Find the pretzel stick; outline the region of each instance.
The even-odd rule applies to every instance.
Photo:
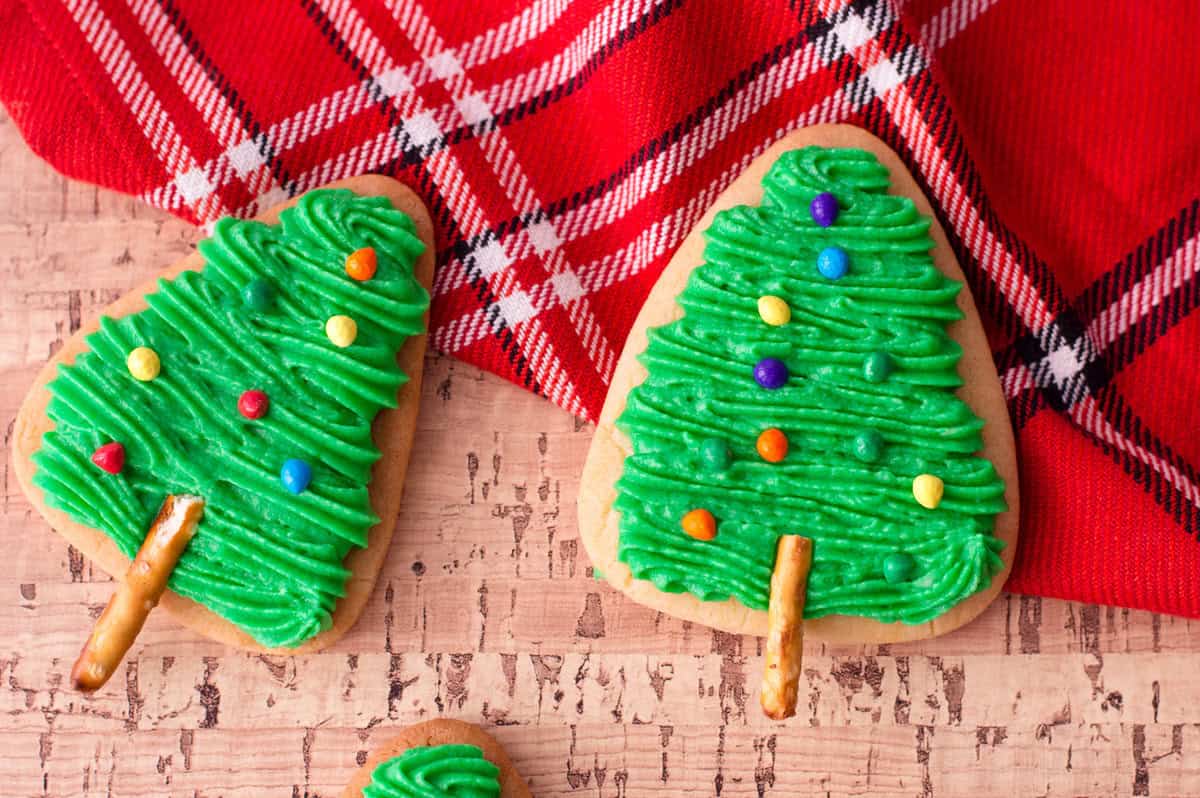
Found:
[[[768,612],[768,631],[765,667],[761,691],[761,707],[769,718],[780,720],[790,717],[795,713],[802,660],[803,616],[808,578],[812,560],[812,541],[796,534],[779,537],[776,560],[771,579]]]
[[[168,495],[125,576],[99,618],[71,671],[71,680],[76,689],[91,693],[103,686],[122,660],[165,590],[170,575],[194,534],[204,508],[204,501],[198,497],[187,495]]]

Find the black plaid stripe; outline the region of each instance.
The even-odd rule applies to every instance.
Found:
[[[1200,234],[1200,198],[1187,205],[1136,248],[1131,251],[1085,289],[1063,315],[1070,317],[1065,325],[1068,335],[1092,322],[1187,243]],[[1086,352],[1091,369],[1089,385],[1093,394],[1135,360],[1141,353],[1185,318],[1200,304],[1200,280],[1193,278],[1185,280],[1146,312],[1124,332],[1100,349],[1090,344]],[[1004,373],[1019,361],[1034,366],[1053,349],[1052,335],[1034,336],[1028,333],[995,355],[999,372]],[[1048,376],[1048,372],[1041,370],[1034,375],[1039,389],[1047,389],[1046,381],[1037,379],[1039,375]],[[1070,407],[1074,402],[1053,401],[1049,403],[1058,410]],[[1095,359],[1102,363],[1103,376],[1100,367],[1094,364]],[[1017,425],[1022,427],[1026,417]]]
[[[1093,318],[1117,299],[1129,292],[1136,283],[1151,273],[1156,267],[1188,241],[1200,234],[1200,196],[1180,209],[1178,213],[1085,289],[1074,303],[1084,318]]]
[[[842,7],[818,24],[820,26],[817,51],[822,63],[829,65],[843,58],[856,43],[848,40],[847,33],[860,25],[868,38],[875,38],[895,23],[896,19],[891,3],[877,2],[855,2]]]
[[[927,59],[922,49],[905,34],[903,25],[895,14],[891,3],[879,1],[853,4],[840,9],[829,18],[830,31],[819,40],[818,51],[824,63],[833,65],[850,107],[858,112],[879,96],[879,92],[908,81],[927,67]],[[864,68],[854,57],[854,53],[868,41],[872,41],[883,57]]]
[[[1097,446],[1121,466],[1132,478],[1144,487],[1158,505],[1186,532],[1200,541],[1200,509],[1186,494],[1169,483],[1162,475],[1131,455],[1098,439],[1093,439]],[[1097,402],[1105,418],[1131,442],[1145,449],[1173,468],[1194,485],[1200,484],[1200,474],[1195,467],[1187,461],[1151,430],[1130,407],[1115,388],[1111,387],[1099,393]]]
[[[990,232],[1009,250],[1055,316],[1045,330],[1032,331],[1018,318],[1013,307],[984,274],[949,224],[944,226],[984,312],[1017,340],[996,359],[1001,363],[1015,363],[1016,358],[1027,365],[1037,389],[1010,402],[1018,429],[1046,405],[1064,413],[1092,396],[1103,419],[1125,438],[1134,441],[1198,485],[1197,470],[1176,453],[1129,409],[1112,382],[1110,363],[1128,364],[1156,338],[1183,318],[1200,302],[1200,280],[1188,280],[1108,348],[1122,347],[1115,361],[1087,336],[1085,320],[1129,291],[1142,276],[1150,273],[1195,233],[1198,212],[1193,202],[1138,251],[1112,270],[1094,294],[1108,301],[1093,301],[1092,312],[1082,316],[1069,302],[1047,265],[1015,233],[1001,222],[983,192],[981,181],[966,152],[948,103],[930,70],[920,70],[907,85],[925,122]],[[1091,441],[1115,458],[1135,481],[1189,533],[1195,530],[1197,510],[1194,502],[1178,487],[1138,459],[1107,444],[1088,430],[1080,429]],[[897,126],[879,102],[872,102],[862,111],[867,125],[899,152],[927,195],[935,198]]]
[[[935,141],[944,154],[953,173],[963,187],[969,199],[984,204],[980,211],[985,220],[984,210],[990,207],[981,187],[977,172],[967,154],[945,95],[927,69],[917,73],[907,85],[917,109]],[[972,290],[973,297],[983,314],[993,322],[1006,338],[1013,339],[1029,331],[1007,299],[967,247],[941,207],[935,202],[934,210]],[[864,124],[901,156],[924,194],[934,200],[938,196],[920,168],[905,136],[881,102],[873,102],[863,109]]]
[[[232,111],[263,157],[275,181],[288,190],[289,197],[292,193],[293,182],[282,162],[281,158],[246,102],[224,73],[208,54],[180,9],[173,0],[156,0],[169,22],[180,38],[190,56],[201,68],[205,75]]]
[[[1111,376],[1084,325],[1070,308],[1058,315],[1051,324],[1039,331],[1022,336],[1017,342],[1015,348],[1028,368],[1034,382],[1043,392],[1050,406],[1059,411],[1067,411],[1089,396],[1093,396],[1110,381]]]
[[[392,136],[401,143],[402,153],[397,160],[404,165],[417,164],[445,146],[445,135],[440,135],[428,142],[420,143],[414,139],[392,98],[386,95],[383,88],[372,73],[355,53],[349,43],[340,35],[334,22],[318,4],[318,0],[302,0],[302,7],[335,52],[354,72],[357,78],[368,85],[368,90],[376,103],[376,107],[385,118]],[[443,219],[439,217],[438,222],[445,223]]]
[[[732,77],[726,84],[661,134],[638,147],[611,173],[589,185],[568,195],[549,202],[533,212],[515,215],[470,238],[451,237],[442,259],[458,258],[469,266],[473,253],[486,246],[545,220],[552,219],[583,206],[617,187],[637,169],[691,133],[722,106],[745,89],[750,83],[809,43],[815,43],[819,50],[833,39],[832,26],[828,20],[821,19],[809,24],[777,46],[764,53]],[[846,14],[855,8],[870,8],[880,4],[859,0],[841,10]],[[545,104],[530,107],[526,113],[534,113]]]
[[[1114,371],[1124,367],[1192,313],[1200,303],[1200,280],[1193,276],[1183,282],[1114,340],[1104,351],[1106,361],[1112,363]]]
[[[594,200],[618,186],[637,168],[693,131],[722,106],[760,76],[809,43],[813,43],[824,63],[835,65],[835,72],[852,106],[858,108],[870,102],[877,94],[869,76],[856,68],[837,32],[837,25],[850,21],[851,17],[861,18],[873,34],[885,34],[896,40],[899,24],[888,3],[881,0],[857,0],[838,10],[832,19],[817,19],[742,69],[720,89],[659,136],[641,145],[612,173],[573,194],[548,203],[534,212],[516,215],[471,238],[453,237],[442,254],[442,263],[453,257],[462,260],[470,273],[475,272],[471,255],[482,248],[542,221],[554,218]],[[905,46],[888,60],[904,81],[925,69],[926,62],[919,48],[906,40]],[[535,112],[549,104],[532,102],[511,121],[505,113],[485,131]],[[478,129],[463,127],[447,136],[449,143],[459,143]],[[567,96],[569,92],[555,94],[554,100]],[[645,23],[635,22],[629,28],[642,27]],[[383,171],[390,172],[395,164],[388,164]]]
[[[334,24],[314,0],[304,0],[304,7],[308,15],[332,49],[355,73],[360,80],[370,81],[378,101],[377,107],[386,118],[389,128],[399,135],[403,134],[403,121],[392,97],[385,97],[373,76],[338,32]],[[424,164],[424,157],[407,162],[406,177],[427,200],[428,207],[439,228],[452,237],[462,238],[461,228],[449,208],[443,193]],[[540,395],[544,393],[512,331],[500,318],[493,323],[493,333],[501,350],[506,355],[515,375],[526,388]],[[469,283],[476,293],[477,302],[485,306],[495,306],[498,299],[491,290],[487,280],[476,274],[470,276]],[[388,174],[396,174],[401,170],[394,168]],[[438,260],[445,258],[444,251]]]
[[[656,6],[628,24],[604,47],[591,56],[584,66],[560,84],[546,90],[534,97],[484,121],[443,132],[439,138],[426,147],[404,152],[373,170],[385,174],[393,174],[441,150],[512,125],[572,95],[582,89],[606,62],[619,51],[682,6],[684,0],[672,0]],[[494,241],[512,231],[544,219],[546,215],[526,214],[509,222],[504,222],[472,238],[472,244],[465,250],[461,248],[464,238],[456,235],[440,255],[439,264],[443,264],[453,252],[464,258],[468,252]],[[444,226],[450,213],[443,207],[436,218],[440,226]]]

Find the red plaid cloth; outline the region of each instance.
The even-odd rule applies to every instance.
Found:
[[[1200,617],[1200,429],[1200,330],[1197,228],[1200,209],[1200,73],[1190,33],[1200,29],[1200,5],[1049,0],[1032,6],[1004,0],[834,2],[626,0],[611,3],[522,0],[485,4],[299,0],[294,5],[156,0],[69,0],[64,4],[0,2],[0,96],[34,149],[68,175],[124,191],[199,224],[229,213],[246,215],[334,178],[379,171],[408,181],[427,200],[439,227],[432,342],[439,348],[544,395],[574,414],[595,418],[628,327],[671,253],[717,194],[765,147],[791,127],[844,120],[872,129],[899,152],[934,200],[982,311],[1019,437],[1024,499],[1022,541],[1011,586],[1015,590]]]

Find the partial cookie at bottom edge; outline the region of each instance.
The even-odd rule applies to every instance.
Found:
[[[452,719],[436,719],[409,726],[398,735],[373,751],[365,763],[354,773],[340,798],[361,798],[363,788],[370,784],[373,771],[383,762],[397,756],[414,747],[453,744],[470,744],[480,748],[485,758],[500,768],[501,798],[530,798],[531,793],[504,750],[493,737],[474,724]]]

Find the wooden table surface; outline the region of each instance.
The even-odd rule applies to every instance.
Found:
[[[441,355],[428,356],[416,448],[397,532],[379,584],[358,625],[328,652],[300,657],[251,656],[202,640],[155,612],[121,672],[93,699],[71,692],[65,679],[79,646],[114,586],[111,580],[58,538],[31,509],[9,469],[12,418],[35,371],[85,317],[191,249],[198,231],[128,198],[63,179],[29,153],[10,119],[0,112],[0,412],[5,424],[0,544],[7,562],[0,584],[0,796],[336,796],[366,752],[406,723],[438,716],[460,717],[492,728],[538,796],[815,795],[987,796],[1200,794],[1200,623],[1153,614],[1005,594],[977,621],[941,639],[903,646],[807,647],[799,716],[784,725],[765,721],[756,705],[762,643],[671,620],[629,602],[593,578],[577,535],[574,502],[592,427],[500,379]]]

